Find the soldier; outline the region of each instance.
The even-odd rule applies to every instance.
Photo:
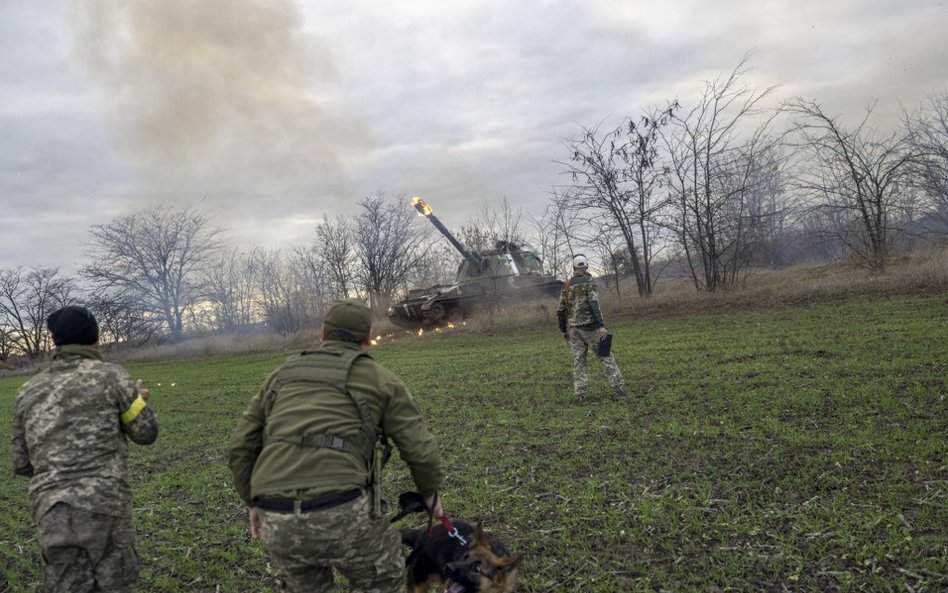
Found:
[[[46,322],[56,347],[50,366],[22,385],[16,396],[11,445],[13,472],[30,478],[29,493],[44,564],[43,593],[87,591],[131,592],[137,581],[139,569],[132,518],[132,495],[127,476],[128,438],[140,445],[149,445],[157,439],[158,427],[154,412],[146,404],[149,394],[140,381],[134,382],[122,367],[104,361],[98,347],[98,325],[93,315],[84,307],[68,306],[51,313]]]
[[[380,446],[392,440],[410,469],[415,485],[437,517],[443,513],[435,495],[444,477],[437,442],[424,424],[418,408],[403,381],[376,362],[365,350],[370,340],[371,310],[357,300],[347,299],[333,304],[327,313],[321,330],[323,341],[319,348],[292,356],[267,378],[231,434],[229,462],[237,491],[249,508],[251,536],[265,541],[272,562],[282,573],[285,589],[294,593],[333,591],[333,568],[339,570],[357,591],[386,593],[406,591],[405,562],[399,534],[382,514],[378,491],[379,474],[387,456]]]
[[[588,263],[584,254],[576,254],[573,259],[573,275],[563,286],[557,311],[559,326],[564,340],[570,344],[573,360],[574,392],[579,403],[586,403],[588,394],[587,354],[590,347],[598,354],[600,342],[606,338],[608,333],[605,327],[598,301],[598,291],[594,280],[588,271]],[[624,387],[624,380],[614,358],[610,354],[597,357],[602,362],[606,379],[613,389],[614,397],[621,398],[628,395]]]

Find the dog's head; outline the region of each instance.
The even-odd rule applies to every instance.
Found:
[[[449,593],[511,593],[516,586],[517,568],[520,562],[520,556],[499,556],[495,554],[481,527],[478,523],[473,539],[467,552],[458,560],[448,563],[445,567],[445,574],[454,584],[445,591]]]

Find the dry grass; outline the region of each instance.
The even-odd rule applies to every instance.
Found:
[[[755,310],[823,302],[836,302],[856,298],[877,298],[905,294],[929,294],[948,291],[948,248],[942,247],[894,258],[886,273],[872,273],[851,263],[810,264],[781,269],[757,269],[750,271],[738,286],[711,293],[697,291],[689,278],[661,277],[652,296],[647,299],[638,296],[633,280],[627,279],[620,283],[619,294],[600,280],[600,296],[607,321],[683,315],[706,312],[725,312],[739,310]],[[118,362],[176,361],[217,356],[289,351],[305,348],[319,341],[318,327],[285,336],[270,334],[234,336],[219,335],[196,337],[181,342],[147,346],[135,349],[108,351],[109,359]],[[494,333],[556,326],[555,301],[483,309],[455,332]],[[372,329],[375,335],[393,339],[412,333],[393,325],[386,319],[377,319]],[[35,364],[5,371],[0,368],[0,375],[33,373],[36,368]]]
[[[738,286],[711,293],[697,291],[689,278],[660,278],[652,297],[645,299],[638,296],[633,280],[627,279],[620,284],[619,296],[600,282],[600,296],[607,321],[683,315],[705,312],[726,312],[740,310],[757,310],[813,303],[845,301],[854,298],[880,298],[903,294],[928,294],[948,291],[948,248],[940,248],[893,259],[890,269],[881,275],[848,263],[810,264],[781,269],[753,269]],[[288,351],[303,348],[318,342],[317,330],[313,328],[289,336],[263,335],[239,337],[216,336],[191,339],[182,343],[148,347],[114,356],[122,361],[179,360],[222,355]],[[549,300],[514,306],[484,308],[451,333],[495,333],[547,327],[556,331],[556,301]],[[393,325],[386,319],[376,319],[372,333],[390,340],[416,333]]]
[[[699,291],[688,277],[661,277],[652,296],[646,299],[639,296],[632,278],[620,282],[619,293],[599,279],[600,298],[606,320],[656,318],[702,313],[768,309],[822,302],[837,302],[857,298],[882,298],[890,296],[912,294],[930,294],[948,291],[948,249],[943,248],[894,259],[888,271],[882,274],[872,273],[850,263],[810,264],[780,269],[752,269],[739,285],[712,293]],[[492,309],[468,321],[463,331],[490,333],[531,328],[556,326],[555,301]]]
[[[858,298],[877,298],[908,294],[929,294],[948,291],[948,249],[940,248],[894,259],[886,273],[873,273],[849,263],[809,264],[780,269],[752,269],[738,286],[710,293],[697,291],[689,278],[660,278],[651,298],[646,299],[639,297],[632,282],[620,283],[620,295],[616,296],[615,289],[600,288],[604,311],[625,318],[676,315],[705,312],[771,308],[823,302],[835,302]]]

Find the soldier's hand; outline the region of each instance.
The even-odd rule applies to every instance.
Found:
[[[562,336],[565,342],[569,343],[570,341],[569,333],[568,332],[564,332],[563,331]]]
[[[150,394],[150,390],[144,387],[142,379],[138,379],[135,384],[135,389],[138,395],[141,396],[143,400],[148,401]]]
[[[251,507],[249,510],[249,521],[250,525],[251,539],[261,539],[261,523],[259,515],[255,507]]]
[[[600,341],[604,340],[608,334],[608,333],[605,327],[604,326],[599,328],[598,329],[598,336]]]
[[[443,516],[443,510],[440,499],[436,494],[425,499],[426,507],[432,512],[433,516],[439,518]]]

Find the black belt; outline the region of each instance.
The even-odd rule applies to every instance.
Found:
[[[263,510],[283,513],[310,512],[334,507],[359,498],[364,493],[362,489],[358,488],[349,491],[327,494],[310,500],[294,500],[278,498],[263,498],[255,500],[253,506]]]

